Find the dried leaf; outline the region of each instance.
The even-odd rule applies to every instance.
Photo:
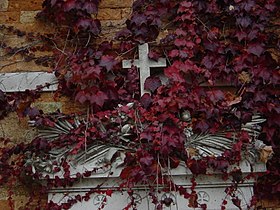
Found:
[[[248,72],[242,71],[238,76],[239,81],[245,84],[248,83],[252,82],[251,81],[251,76]]]
[[[273,151],[272,146],[267,146],[263,147],[260,151],[260,160],[265,163],[269,160],[267,159],[270,159],[273,153]]]

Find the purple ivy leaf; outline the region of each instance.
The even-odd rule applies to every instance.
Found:
[[[100,33],[100,29],[101,25],[99,20],[94,20],[90,18],[82,18],[78,20],[78,21],[74,27],[76,32],[79,32],[79,30],[83,31],[88,30],[94,35],[98,35]]]
[[[264,51],[264,49],[262,45],[257,43],[253,43],[255,44],[250,44],[247,50],[248,52],[257,56],[260,57],[260,56]]]
[[[158,60],[160,56],[161,55],[157,52],[155,51],[151,51],[148,53],[148,57],[153,60],[158,61]]]
[[[145,14],[134,13],[136,14],[130,19],[132,20],[128,23],[133,24],[134,24],[138,26],[141,26],[143,24],[147,24],[147,18]]]
[[[75,8],[76,6],[76,1],[74,0],[67,0],[69,1],[65,2],[64,7],[64,11],[69,11]]]
[[[246,38],[247,38],[247,33],[241,30],[239,32],[238,30],[235,34],[235,35],[238,39],[239,42]]]
[[[140,159],[140,163],[145,164],[143,165],[150,166],[153,162],[153,157],[149,156],[145,156],[141,158]]]
[[[146,109],[150,106],[152,102],[152,98],[151,98],[150,94],[146,93],[141,97],[140,103],[141,101],[141,103],[144,107]]]
[[[97,14],[98,9],[97,8],[97,4],[93,2],[85,2],[82,8],[84,10],[88,12],[86,13],[93,14]]]
[[[51,7],[52,7],[56,4],[57,0],[51,0]]]
[[[217,103],[219,101],[223,100],[225,97],[224,93],[220,90],[210,90],[212,91],[208,91],[206,92],[209,98],[213,103]]]
[[[105,55],[101,57],[101,60],[99,65],[102,67],[104,67],[107,71],[111,71],[113,68],[118,62],[119,61],[116,61],[114,57],[109,55]]]
[[[236,19],[237,26],[238,25],[239,25],[243,27],[243,28],[247,28],[250,24],[251,26],[252,21],[250,17],[248,16],[244,16],[246,17],[241,17]]]
[[[98,106],[102,107],[105,101],[106,100],[108,99],[107,95],[103,92],[101,91],[97,91],[97,93],[93,94],[92,95],[90,98],[90,102],[93,103],[97,104]]]
[[[149,90],[152,92],[154,92],[160,85],[161,87],[161,81],[159,77],[150,77],[148,78],[147,78],[144,84],[144,89]]]
[[[120,31],[116,33],[116,38],[118,39],[127,38],[132,36],[132,32],[128,29],[127,28],[123,29]]]

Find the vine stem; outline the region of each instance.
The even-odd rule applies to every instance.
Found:
[[[88,105],[87,110],[87,114],[85,126],[86,124],[86,126],[84,134],[84,138],[85,152],[85,162],[87,158],[87,133],[89,125],[89,117],[90,113],[89,112],[90,108]]]

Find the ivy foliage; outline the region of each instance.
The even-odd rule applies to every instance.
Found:
[[[249,135],[245,132],[239,133],[232,149],[225,151],[220,159],[211,158],[198,160],[192,159],[185,148],[184,132],[187,126],[191,126],[194,132],[215,134],[227,130],[229,136],[250,120],[257,112],[267,119],[263,125],[263,131],[260,136],[261,140],[273,146],[274,156],[268,163],[268,175],[263,177],[256,189],[259,196],[265,196],[267,192],[275,194],[280,193],[279,172],[280,155],[279,134],[280,127],[279,86],[279,60],[280,40],[273,27],[277,24],[277,12],[280,6],[276,0],[218,0],[191,0],[187,1],[171,0],[138,0],[133,3],[133,12],[126,22],[126,28],[118,32],[115,39],[110,42],[96,42],[102,28],[100,22],[95,17],[98,12],[99,0],[44,0],[43,9],[38,18],[46,22],[55,24],[59,35],[46,35],[40,37],[46,44],[55,43],[53,70],[59,80],[57,95],[66,95],[88,107],[88,124],[84,124],[72,130],[70,134],[61,136],[55,141],[50,142],[43,138],[36,138],[29,144],[22,144],[9,148],[1,148],[1,168],[10,169],[1,171],[0,182],[5,183],[11,174],[17,177],[23,168],[27,174],[33,174],[35,178],[40,176],[24,164],[24,155],[32,153],[38,155],[51,149],[74,145],[70,154],[75,154],[84,149],[86,144],[95,144],[96,141],[112,145],[123,145],[129,148],[133,148],[133,152],[126,152],[125,166],[121,174],[122,179],[135,183],[149,183],[159,175],[159,166],[177,168],[180,161],[184,161],[194,174],[204,174],[209,166],[225,172],[228,165],[239,161],[249,141]],[[151,93],[141,96],[139,92],[139,78],[137,69],[133,67],[127,71],[121,68],[121,60],[132,57],[137,51],[137,45],[148,42],[152,48],[148,56],[154,60],[164,56],[169,63],[163,72],[169,82],[165,84],[156,76],[149,77],[145,83],[145,88]],[[10,97],[1,92],[1,118],[11,111],[18,110],[36,121],[36,125],[54,127],[57,120],[53,115],[48,116],[29,107],[30,103],[25,103],[24,107],[19,108],[19,103],[9,103]],[[124,140],[118,133],[125,124],[129,125],[129,138]],[[9,165],[9,157],[13,154],[20,156],[15,165]],[[187,198],[193,196],[175,185],[173,190],[177,190]],[[191,121],[181,120],[187,110],[192,117]],[[71,202],[59,207],[51,202],[50,208],[68,208]],[[65,185],[61,179],[54,185]],[[66,175],[66,181],[73,182],[72,178]],[[133,109],[125,105],[134,102]],[[27,100],[32,101],[36,93]],[[193,201],[192,207],[199,205]],[[63,168],[67,171],[68,165],[64,165]],[[121,104],[122,108],[116,108]]]

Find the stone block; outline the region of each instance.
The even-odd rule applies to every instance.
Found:
[[[51,26],[51,24],[46,23],[36,20],[34,22],[30,23],[20,23],[20,21],[8,24],[9,26],[13,26],[18,29],[22,31],[29,32],[40,33],[53,33],[55,30],[55,28]],[[20,18],[20,14],[19,12],[19,16]]]
[[[23,23],[30,23],[35,22],[35,19],[36,15],[41,11],[21,11],[20,18],[20,22]]]
[[[97,18],[101,20],[120,20],[122,17],[122,10],[120,9],[115,9],[105,8],[101,8],[98,13]]]
[[[43,0],[13,0],[9,0],[9,5],[8,10],[11,11],[24,11],[29,10],[27,11],[41,10],[42,8],[42,6]]]
[[[0,24],[11,23],[19,22],[20,13],[16,11],[11,11],[13,12],[8,11],[6,12],[0,12]]]
[[[132,12],[132,8],[125,8],[123,9],[122,10],[122,15],[121,13],[122,18],[128,19],[130,16]]]
[[[74,210],[98,210],[105,203],[104,210],[119,209],[123,209],[131,201],[129,196],[123,192],[118,192],[118,188],[116,183],[121,183],[119,176],[121,172],[121,169],[118,164],[123,162],[120,158],[115,160],[117,161],[108,167],[105,166],[104,158],[107,154],[102,154],[84,162],[82,160],[79,165],[74,165],[70,167],[71,174],[81,173],[91,168],[101,168],[91,175],[91,176],[81,180],[71,186],[64,188],[54,188],[49,191],[49,201],[51,200],[57,203],[62,203],[69,198],[73,197],[79,193],[82,197],[89,189],[91,189],[102,184],[101,190],[111,189],[114,193],[110,196],[106,196],[106,194],[100,194],[96,193],[92,194],[90,200],[86,202],[77,203],[69,209]],[[207,205],[208,210],[218,210],[224,199],[228,202],[225,209],[232,210],[237,209],[235,205],[232,202],[230,197],[226,194],[225,189],[230,186],[232,183],[231,179],[226,180],[222,179],[223,175],[220,173],[215,173],[210,176],[204,175],[200,175],[195,177],[197,184],[195,188],[198,197],[197,201],[198,203]],[[164,193],[164,191],[160,192],[157,192],[157,197],[162,201],[166,198],[172,198],[172,205],[164,205],[163,209],[178,210],[198,210],[202,208],[188,208],[188,201],[177,192]],[[176,185],[185,188],[190,194],[190,189],[192,185],[191,180],[193,176],[189,169],[181,165],[178,168],[168,171],[169,176],[171,176],[173,181]],[[244,183],[240,183],[235,193],[241,201],[241,209],[248,209],[247,207],[253,194],[254,179],[247,179]],[[144,185],[141,185],[133,187],[135,201],[137,205],[135,209],[154,209],[154,206],[149,199],[147,189]],[[244,177],[252,170],[247,161],[241,163],[240,167],[244,173]],[[258,163],[251,168],[255,172],[265,171],[265,165],[261,163]],[[49,174],[51,179],[56,176],[63,177],[63,172],[57,172],[59,173]],[[156,186],[160,191],[163,186],[158,185]],[[162,174],[166,176],[167,172]]]
[[[7,11],[9,2],[7,1],[9,0],[1,0],[0,3],[0,12],[3,11]]]
[[[0,200],[0,209],[2,210],[6,210],[10,209],[9,202],[6,200]]]
[[[19,120],[18,116],[14,113],[10,113],[5,119],[0,121],[0,137],[6,138],[10,138],[11,139],[13,143],[17,143],[31,141],[36,133],[36,131],[34,128],[30,128],[28,125],[27,118],[26,118]]]
[[[2,73],[7,72],[21,72],[28,71],[32,72],[43,71],[48,71],[49,69],[49,67],[38,66],[38,65],[34,63],[34,61],[27,62],[21,61],[23,62],[19,61],[15,63],[10,65],[7,65],[3,68],[2,68],[0,72]]]
[[[131,7],[133,2],[133,0],[105,0],[101,1],[101,2],[99,6],[99,8],[124,8]]]
[[[33,106],[40,110],[41,110],[45,113],[52,113],[62,109],[62,103],[60,102],[35,102]]]
[[[21,92],[26,90],[27,89],[36,89],[37,86],[41,85],[45,85],[46,83],[50,84],[49,87],[43,89],[43,91],[53,91],[57,89],[57,81],[55,76],[53,73],[43,72],[39,71],[41,72],[26,72],[6,73],[1,73],[0,76],[1,89],[5,91],[6,92]]]

